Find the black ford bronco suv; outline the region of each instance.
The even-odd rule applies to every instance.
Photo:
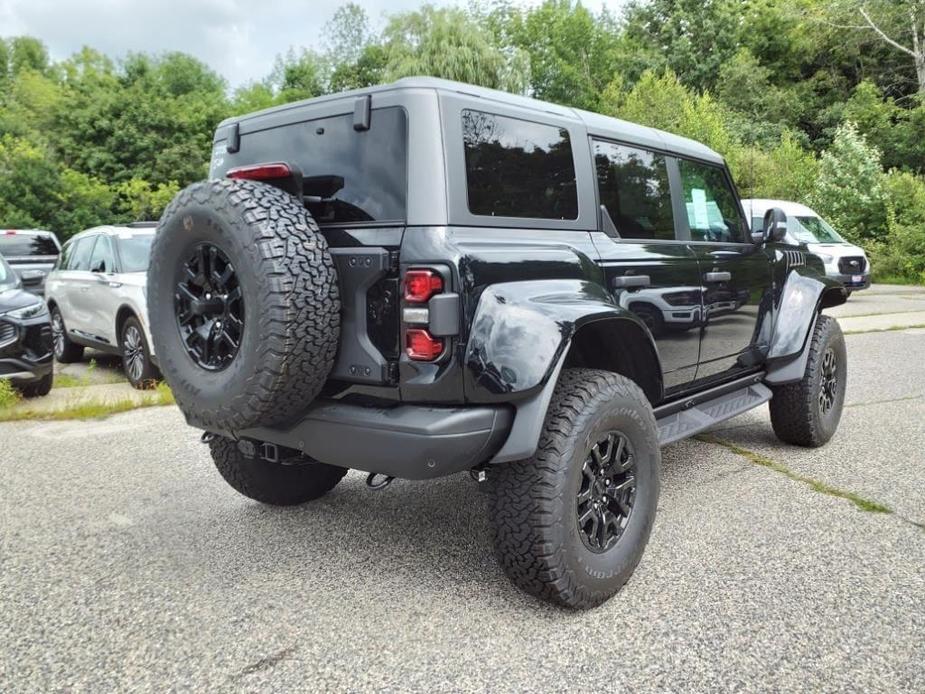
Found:
[[[164,213],[154,243],[147,287],[150,322],[162,370],[190,425],[203,429],[218,471],[236,491],[266,504],[298,504],[324,495],[352,468],[370,473],[370,486],[382,486],[393,478],[424,479],[468,471],[488,488],[497,555],[510,578],[528,592],[563,605],[582,608],[598,605],[619,590],[638,564],[654,521],[659,492],[660,448],[767,402],[776,435],[793,445],[821,446],[835,433],[846,387],[846,347],[838,324],[820,311],[846,301],[843,286],[826,278],[819,259],[778,244],[787,227],[782,211],[769,210],[762,230],[752,234],[723,158],[697,142],[611,118],[454,82],[413,77],[375,88],[318,98],[225,121],[216,130],[209,179],[182,190]]]

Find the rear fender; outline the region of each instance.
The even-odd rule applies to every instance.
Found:
[[[604,288],[594,283],[580,280],[543,280],[494,284],[482,292],[469,335],[465,356],[465,389],[467,402],[508,401],[533,394],[546,383],[567,351],[572,338],[579,329],[595,321],[608,320],[629,320],[648,336],[647,342],[655,349],[645,325],[631,312],[615,304]]]

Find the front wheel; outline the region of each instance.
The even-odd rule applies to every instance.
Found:
[[[805,371],[802,380],[776,387],[769,406],[773,430],[779,439],[785,442],[806,447],[820,447],[831,439],[838,427],[844,403],[847,380],[847,355],[844,337],[836,319],[820,314],[813,331]]]
[[[303,455],[297,455],[275,462],[244,455],[236,441],[216,435],[210,442],[210,450],[217,469],[226,482],[237,491],[248,498],[270,505],[284,506],[300,504],[321,497],[335,487],[346,474],[347,469],[317,462]]]
[[[636,384],[619,374],[589,369],[570,369],[563,372],[548,410],[537,451],[532,459],[502,465],[496,470],[490,507],[497,557],[510,579],[527,592],[563,606],[582,609],[599,605],[618,592],[630,577],[642,556],[654,521],[659,491],[660,452],[655,419],[647,398]]]

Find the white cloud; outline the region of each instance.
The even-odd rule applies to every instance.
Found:
[[[54,59],[66,58],[84,46],[90,46],[114,58],[120,58],[133,51],[155,53],[178,50],[192,54],[222,74],[233,87],[264,77],[270,72],[276,55],[285,52],[290,46],[321,47],[323,26],[345,0],[184,0],[0,0],[0,35],[8,37],[25,34],[37,37],[45,43]],[[361,3],[374,24],[380,24],[385,13],[409,10],[420,6],[426,0],[368,0]],[[594,11],[605,5],[616,8],[623,0],[591,0],[583,3]],[[436,0],[434,4],[446,5],[466,3]]]

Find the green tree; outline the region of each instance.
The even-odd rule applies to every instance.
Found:
[[[882,185],[882,170],[879,151],[867,143],[863,135],[859,133],[855,124],[848,122],[838,128],[831,147],[823,153],[820,160],[819,173],[811,198],[812,206],[849,239],[860,242],[885,238],[887,231],[887,210],[886,199]]]
[[[525,9],[502,2],[496,4],[485,15],[485,22],[493,31],[499,44],[523,51],[529,59],[531,91],[536,97],[554,102],[592,110],[598,108],[601,94],[619,68],[620,35],[614,18],[605,11],[596,17],[577,0],[547,0],[538,7]]]
[[[384,76],[388,81],[414,75],[430,75],[523,94],[529,80],[527,59],[521,51],[504,51],[495,43],[493,35],[463,11],[455,8],[438,9],[426,4],[418,11],[391,16],[383,35],[386,60]]]

